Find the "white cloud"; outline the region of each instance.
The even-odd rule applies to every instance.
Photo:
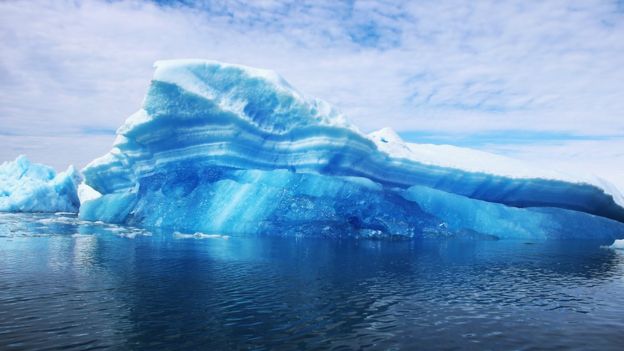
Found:
[[[323,98],[340,107],[361,129],[372,130],[388,125],[400,131],[426,130],[449,134],[502,130],[560,131],[577,134],[624,135],[624,14],[614,1],[533,1],[429,1],[415,2],[377,1],[338,2],[330,1],[213,1],[195,6],[161,6],[147,2],[57,1],[0,2],[0,133],[3,143],[0,159],[10,159],[29,146],[29,156],[61,167],[72,161],[80,166],[102,153],[101,140],[108,137],[98,135],[98,146],[90,144],[86,129],[114,129],[139,106],[151,76],[152,63],[158,59],[200,57],[275,69],[303,93]],[[40,146],[67,149],[82,139],[84,151],[75,154],[51,153]],[[535,153],[546,152],[567,157],[563,151],[535,146]]]

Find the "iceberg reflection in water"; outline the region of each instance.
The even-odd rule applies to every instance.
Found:
[[[80,221],[72,215],[0,214],[0,350],[50,348],[84,349],[97,346],[124,349],[151,350],[157,348],[190,349],[295,348],[445,348],[502,349],[522,348],[617,349],[624,343],[624,255],[619,251],[601,247],[602,243],[591,241],[561,241],[533,242],[509,240],[337,240],[296,237],[223,237],[211,232],[203,235],[153,231]]]

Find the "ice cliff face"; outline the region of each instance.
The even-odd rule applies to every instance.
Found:
[[[103,195],[83,203],[79,213],[83,219],[162,227],[188,231],[289,235],[429,236],[450,235],[481,235],[501,237],[580,237],[595,236],[611,238],[624,236],[624,209],[620,195],[603,187],[555,173],[536,170],[502,157],[460,148],[405,143],[389,128],[364,136],[328,103],[304,97],[273,72],[211,61],[177,60],[156,62],[156,71],[142,108],[121,126],[112,151],[88,165],[83,171],[86,184]]]
[[[64,172],[57,174],[54,169],[40,164],[32,163],[24,156],[20,156],[14,161],[2,163],[0,167],[0,211],[7,212],[78,212],[80,204],[75,188],[80,180],[80,174],[71,166]]]

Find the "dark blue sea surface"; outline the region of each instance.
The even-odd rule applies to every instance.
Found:
[[[624,254],[591,241],[562,241],[542,242],[469,240],[465,239],[402,241],[347,240],[291,237],[230,237],[219,235],[189,235],[164,231],[153,232],[104,224],[82,222],[70,215],[0,214],[0,350],[62,349],[129,349],[133,350],[184,349],[345,349],[471,349],[475,350],[536,349],[621,350],[624,345]]]

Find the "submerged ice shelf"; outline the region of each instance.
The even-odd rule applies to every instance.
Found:
[[[412,237],[450,235],[537,238],[566,237],[624,238],[624,201],[615,189],[597,181],[571,178],[562,174],[531,168],[522,163],[499,156],[461,148],[406,143],[389,128],[365,136],[347,121],[345,117],[325,102],[305,97],[272,71],[202,60],[157,61],[155,73],[142,107],[120,127],[113,149],[106,155],[90,163],[83,171],[86,184],[102,195],[81,204],[80,215],[83,219],[147,226],[169,227],[179,231],[235,234],[397,236]]]

